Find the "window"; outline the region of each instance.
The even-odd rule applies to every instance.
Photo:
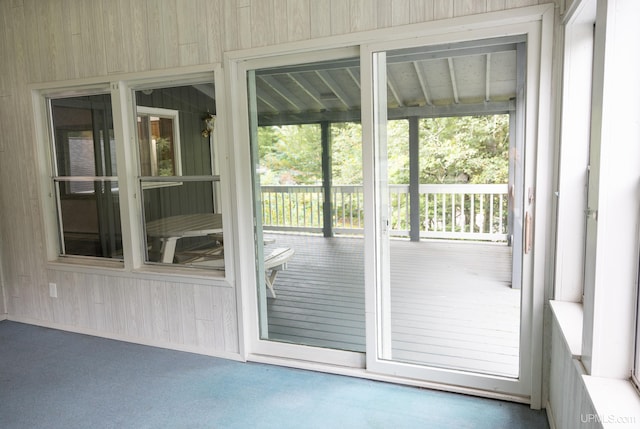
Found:
[[[183,173],[180,156],[179,117],[179,112],[175,110],[154,108],[139,106],[137,110],[137,132],[139,145],[140,172],[142,176],[179,176]]]
[[[58,235],[59,255],[89,256],[122,259],[122,241],[119,208],[119,198],[111,99],[110,94],[93,94],[74,97],[49,99],[49,106],[52,136],[53,170],[52,174],[59,228]]]
[[[140,268],[144,263],[208,269],[212,272],[224,270],[223,202],[219,169],[226,166],[217,154],[216,93],[211,73],[186,76],[163,86],[158,79],[127,82],[97,84],[85,87],[42,89],[38,101],[37,115],[46,119],[47,125],[38,129],[41,141],[48,134],[48,151],[42,151],[41,163],[49,167],[42,176],[47,208],[44,215],[48,234],[47,247],[49,258],[81,257],[85,263],[107,266],[125,266]]]
[[[204,82],[199,84],[167,87],[155,86],[135,89],[134,94],[136,107],[138,174],[138,184],[140,188],[145,246],[144,261],[150,264],[170,264],[219,270],[224,269],[224,237],[222,231],[221,201],[216,157],[214,115],[209,112],[215,111],[215,92],[213,83]]]

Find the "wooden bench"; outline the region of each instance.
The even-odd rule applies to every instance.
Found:
[[[271,292],[272,295],[275,299],[276,295],[274,289],[274,283],[278,272],[286,269],[288,260],[294,255],[294,250],[291,248],[275,248],[269,255],[265,257],[264,263],[265,275],[265,282],[267,287]]]

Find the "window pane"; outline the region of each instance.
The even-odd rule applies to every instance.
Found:
[[[114,137],[110,95],[101,95],[85,96],[51,100],[51,110],[53,126],[57,175],[62,176],[113,176],[117,175]]]
[[[55,164],[54,180],[57,192],[57,207],[59,218],[59,230],[60,254],[122,259],[122,243],[119,204],[118,184],[116,180],[94,180],[103,177],[113,177],[117,175],[114,135],[110,94],[99,94],[50,100]]]
[[[360,71],[358,58],[345,58],[325,62],[294,64],[266,69],[250,70],[247,77],[249,97],[255,231],[257,255],[256,267],[260,338],[264,340],[360,352],[365,350],[364,274],[362,236],[363,227],[362,146],[360,119]]]
[[[180,160],[180,139],[178,130],[179,112],[175,110],[161,109],[145,107],[138,107],[137,112],[138,144],[141,176],[179,176],[182,172]]]
[[[122,259],[122,239],[117,182],[105,181],[83,181],[69,182],[61,181],[56,183],[59,197],[59,214],[62,227],[62,254],[67,255],[92,256]],[[88,190],[81,192],[69,192],[74,187]]]
[[[217,174],[212,169],[213,162],[212,143],[212,134],[203,132],[207,126],[205,121],[215,110],[215,92],[213,83],[205,83],[177,87],[157,88],[135,91],[138,129],[138,148],[141,176],[180,176]]]
[[[221,214],[214,211],[214,181],[187,181],[172,183],[173,186],[148,187],[144,184],[151,185],[155,182],[143,182],[144,227],[147,244],[146,262],[157,263],[180,264],[203,268],[224,269],[222,221]]]
[[[204,83],[174,87],[156,87],[135,91],[140,183],[144,216],[145,262],[150,263],[159,263],[219,270],[224,270],[224,243],[222,225],[220,189],[216,169],[214,130],[215,94],[213,83]]]

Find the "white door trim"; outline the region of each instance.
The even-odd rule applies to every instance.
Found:
[[[244,358],[342,373],[349,372],[369,378],[476,393],[483,391],[490,397],[500,396],[531,403],[534,408],[540,408],[542,385],[542,329],[546,252],[548,248],[551,185],[551,72],[554,5],[548,4],[384,29],[225,53],[225,74],[228,85],[227,98],[229,141],[233,141],[230,170],[235,171],[232,191],[238,198],[235,208],[237,222],[235,255],[238,290],[238,309],[241,329],[240,340]],[[528,177],[529,182],[536,178],[535,186],[538,197],[533,207],[536,220],[534,249],[523,265],[524,274],[532,283],[531,293],[522,295],[523,314],[531,319],[530,329],[521,336],[521,356],[531,356],[531,363],[520,367],[530,370],[517,381],[479,375],[474,376],[470,384],[468,374],[454,371],[431,369],[427,373],[429,381],[410,380],[412,370],[423,378],[423,368],[409,368],[409,374],[402,374],[382,366],[369,346],[365,370],[363,354],[268,342],[258,339],[255,261],[249,145],[249,128],[247,111],[246,70],[260,66],[278,66],[286,54],[297,54],[296,61],[318,61],[323,53],[333,49],[361,47],[361,77],[362,81],[363,165],[366,178],[373,175],[372,129],[371,46],[388,42],[390,47],[395,43],[403,48],[421,38],[420,45],[435,44],[512,35],[525,33],[528,37],[527,74],[527,142],[537,142],[537,149],[525,161],[529,172],[537,171],[537,176]],[[376,344],[375,319],[375,293],[376,263],[373,219],[365,219],[365,271],[367,334],[367,344]],[[367,178],[364,189],[367,211],[373,213],[373,180]]]
[[[366,211],[365,222],[365,271],[367,326],[367,370],[374,372],[490,391],[496,391],[529,399],[533,407],[540,408],[542,391],[542,325],[547,253],[547,241],[551,202],[544,197],[550,195],[552,159],[550,132],[551,116],[549,110],[551,95],[551,43],[553,12],[552,7],[540,16],[534,17],[529,21],[471,30],[452,31],[427,37],[368,44],[361,47],[362,105]],[[382,246],[376,242],[383,220],[379,217],[375,201],[375,183],[377,179],[375,169],[376,155],[374,142],[376,125],[374,104],[375,84],[372,78],[377,71],[373,56],[378,52],[409,47],[453,43],[522,34],[527,36],[526,93],[524,173],[525,189],[531,188],[534,198],[531,202],[523,201],[521,206],[528,210],[535,220],[534,239],[535,247],[522,259],[522,275],[523,283],[521,308],[520,377],[515,379],[394,362],[378,358],[382,346],[378,337],[381,324],[379,311],[382,305],[378,298],[384,291],[384,281],[380,281],[384,272],[384,257],[374,251]],[[528,192],[523,196],[528,199]]]

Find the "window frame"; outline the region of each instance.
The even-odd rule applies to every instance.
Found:
[[[180,120],[180,115],[178,110],[143,106],[136,106],[136,117],[140,118],[141,114],[149,116],[157,116],[163,118],[170,118],[173,122],[173,139],[172,146],[174,169],[174,174],[170,176],[182,176],[181,142],[180,139],[180,128],[179,124]],[[151,183],[145,183],[144,188],[151,188],[169,186],[176,186],[181,184],[179,183],[165,182],[153,182]],[[141,176],[149,178],[164,177],[158,174],[151,174],[148,176]],[[140,143],[139,137],[137,138],[138,146]],[[158,170],[157,161],[156,163],[155,169]],[[143,159],[139,159],[140,164]],[[152,145],[150,141],[148,145]]]
[[[637,203],[637,173],[640,169],[640,146],[627,144],[640,138],[640,128],[637,118],[640,113],[640,101],[627,95],[639,92],[640,84],[635,77],[640,69],[640,56],[629,55],[640,31],[635,20],[640,12],[640,4],[632,0],[619,0],[616,4],[582,0],[575,12],[595,11],[595,33],[594,37],[591,118],[590,155],[588,207],[581,207],[582,215],[590,217],[591,232],[588,227],[584,265],[583,329],[581,362],[588,375],[604,379],[629,381],[634,368],[637,349],[637,287],[639,250],[638,233],[640,225]],[[583,74],[584,70],[569,72],[565,64],[565,80]]]
[[[135,267],[142,270],[171,269],[182,271],[194,271],[212,274],[216,276],[226,276],[227,266],[227,242],[225,238],[224,270],[177,264],[167,262],[149,260],[148,247],[144,206],[145,202],[145,191],[164,187],[179,186],[192,182],[211,182],[214,188],[221,189],[220,180],[221,174],[216,170],[214,154],[218,150],[217,143],[219,134],[218,125],[212,127],[207,139],[211,152],[210,158],[211,174],[205,175],[186,175],[181,167],[178,175],[168,176],[142,176],[138,134],[137,129],[138,110],[176,112],[180,121],[179,111],[161,107],[139,106],[136,100],[136,93],[141,92],[146,95],[151,94],[153,91],[209,83],[213,84],[216,94],[214,102],[216,111],[220,110],[219,103],[220,99],[219,88],[222,84],[217,80],[221,73],[215,70],[212,72],[194,75],[179,79],[174,77],[131,80],[122,86],[122,90],[125,94],[125,105],[132,106],[132,111],[126,119],[131,133],[131,147],[127,154],[131,159],[133,173],[131,178],[134,182],[135,190],[131,191],[137,196],[131,203],[132,211],[136,210],[138,223],[135,227],[139,243],[134,250],[134,263]],[[222,214],[225,220],[223,228],[229,237],[230,233],[227,225],[230,223],[228,214]],[[219,205],[224,209],[228,206],[226,198],[219,198],[223,191],[214,194],[223,202]],[[203,116],[201,124],[203,128],[209,125],[204,120],[212,118],[209,112],[209,117]],[[179,124],[174,129],[174,134],[179,132]],[[214,199],[212,204],[220,203]],[[181,165],[183,160],[180,154]]]
[[[55,253],[56,258],[87,260],[99,260],[119,264],[123,262],[123,257],[115,258],[114,257],[85,255],[67,253],[65,238],[65,229],[63,217],[62,201],[60,187],[64,186],[68,194],[83,196],[81,192],[72,192],[71,187],[74,182],[86,182],[119,183],[119,175],[99,175],[94,170],[94,175],[86,175],[60,174],[57,154],[58,144],[58,136],[56,132],[53,115],[53,101],[82,97],[109,95],[112,109],[113,107],[113,100],[107,87],[98,88],[91,87],[70,92],[66,90],[49,92],[41,95],[44,108],[44,118],[42,118],[47,129],[46,148],[48,155],[47,161],[49,165],[48,172],[52,208],[55,214],[55,231],[51,233],[55,235],[52,245],[48,246],[49,254]],[[110,190],[118,196],[118,204],[121,204],[118,186]],[[113,141],[117,148],[118,143],[114,130]],[[68,144],[64,152],[70,153]],[[86,193],[88,195],[95,195],[95,191]],[[120,224],[119,230],[122,235],[122,228]],[[92,160],[96,159],[94,154]]]
[[[118,74],[105,77],[31,84],[29,88],[33,107],[35,139],[37,143],[38,177],[43,222],[45,255],[47,265],[54,269],[111,273],[115,269],[168,280],[172,278],[176,281],[199,282],[208,279],[227,285],[235,276],[231,269],[233,256],[234,231],[231,216],[233,209],[230,199],[229,183],[226,179],[216,183],[220,190],[221,210],[224,218],[225,244],[225,271],[197,269],[176,264],[150,265],[144,263],[144,246],[142,218],[139,201],[140,193],[137,156],[136,136],[135,120],[137,112],[132,90],[155,85],[176,86],[196,84],[206,82],[215,84],[215,102],[218,120],[215,128],[216,146],[221,162],[215,178],[228,177],[230,173],[224,123],[225,96],[222,65],[217,63],[169,70],[126,74]],[[110,94],[116,150],[123,256],[123,260],[95,257],[69,256],[61,257],[58,250],[59,221],[55,204],[55,187],[52,180],[55,155],[52,151],[51,139],[52,131],[46,99],[90,95],[96,93]],[[183,176],[172,176],[181,180]],[[213,150],[213,140],[209,139],[211,145]]]

